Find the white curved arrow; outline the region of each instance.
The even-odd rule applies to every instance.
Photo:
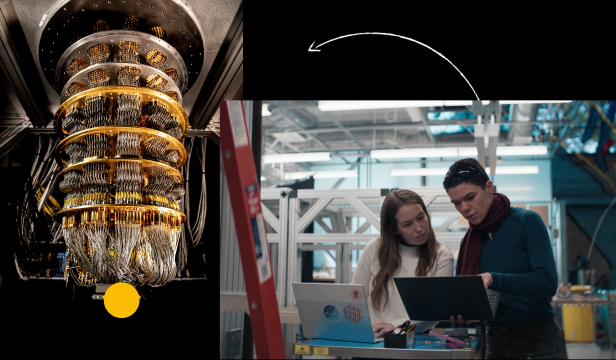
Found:
[[[353,36],[362,35],[383,35],[397,37],[414,42],[429,49],[437,54],[451,64],[460,74],[465,80],[477,98],[478,102],[480,100],[475,91],[470,83],[458,68],[449,60],[444,56],[435,50],[428,46],[422,43],[411,38],[389,33],[371,32],[367,32],[363,33],[359,33],[346,35],[342,36],[332,39],[320,44],[313,48],[313,46],[316,41],[311,44],[308,51],[311,52],[319,52],[322,50],[316,49],[330,42],[340,39]]]

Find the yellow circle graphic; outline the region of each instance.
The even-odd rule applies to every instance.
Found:
[[[137,290],[131,285],[124,282],[120,282],[110,286],[105,293],[104,298],[104,304],[107,311],[113,316],[117,318],[126,318],[134,314],[139,305],[139,296]]]

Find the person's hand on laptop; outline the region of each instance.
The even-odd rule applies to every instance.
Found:
[[[457,315],[457,321],[456,320],[456,319],[453,315],[451,316],[450,317],[450,322],[453,327],[455,327],[456,323],[457,322],[458,326],[461,326],[465,324],[470,326],[471,320],[471,319],[464,320],[461,315]],[[484,287],[487,290],[489,286],[493,285],[493,280],[491,274],[489,273],[483,273],[478,275],[481,276]]]
[[[493,280],[491,274],[489,273],[481,273],[483,274],[478,274],[482,277],[482,281],[486,290],[489,289],[487,288],[493,284]]]
[[[386,323],[377,319],[377,320],[372,321],[371,326],[372,324],[372,330],[375,337],[380,337],[384,336],[385,333],[393,331],[396,327],[390,323]]]

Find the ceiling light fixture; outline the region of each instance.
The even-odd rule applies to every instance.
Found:
[[[358,175],[356,170],[347,170],[343,171],[323,171],[301,172],[293,172],[285,173],[285,179],[287,180],[296,179],[300,179],[312,176],[316,179],[331,178],[350,178],[357,177]]]
[[[263,104],[262,107],[262,116],[270,116],[271,114],[271,113],[268,109],[268,104]]]
[[[445,157],[459,157],[463,158],[470,157],[478,157],[477,147],[452,147],[450,148],[426,148],[404,149],[380,150],[372,150],[370,156],[375,159],[408,158],[422,158]],[[547,155],[547,146],[543,145],[538,145],[534,146],[500,146],[496,148],[496,156],[514,156],[543,155]]]
[[[265,155],[263,163],[285,163],[304,162],[308,162],[331,161],[330,152],[317,152],[315,153],[305,153],[283,154],[279,154]]]
[[[393,169],[389,172],[391,176],[445,176],[449,168],[414,168],[412,169]],[[537,174],[539,171],[537,166],[498,166],[496,169],[496,175],[509,174]],[[491,172],[489,167],[485,169],[488,174]]]
[[[472,101],[464,100],[459,101],[318,101],[318,108],[323,111],[365,110],[382,109],[422,107],[460,106],[472,106]],[[499,100],[499,104],[503,105],[512,104],[550,103],[568,103],[573,100],[527,100],[523,101],[519,100]],[[490,101],[485,100],[481,102],[484,105],[488,105]]]

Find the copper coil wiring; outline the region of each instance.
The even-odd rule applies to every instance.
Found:
[[[137,30],[139,29],[140,21],[139,19],[133,16],[127,16],[125,19],[123,27],[124,30]]]
[[[176,175],[171,175],[170,177],[173,183],[173,185],[170,189],[168,195],[169,199],[170,199],[176,202],[180,200],[183,195],[185,194],[184,185],[180,176]]]
[[[87,53],[90,59],[90,65],[98,64],[108,62],[109,60],[110,51],[106,44],[98,44],[88,48]]]
[[[166,207],[169,207],[169,200],[168,195],[174,184],[173,179],[168,174],[168,170],[159,166],[152,166],[146,169],[145,175],[148,180],[148,184],[143,189],[144,204]]]
[[[145,59],[148,64],[156,68],[160,68],[164,66],[166,61],[166,56],[159,51],[159,50],[154,49],[149,52],[145,55]]]
[[[179,80],[179,76],[176,70],[177,69],[172,68],[164,70],[164,73],[168,75],[178,86],[180,85]]]
[[[59,186],[60,192],[67,193],[80,189],[82,181],[82,177],[83,175],[82,171],[76,170],[71,170],[64,174],[64,179],[60,182]]]
[[[88,90],[88,86],[80,82],[76,81],[70,84],[66,91],[70,98],[71,97],[83,91]]]
[[[149,139],[144,142],[144,154],[146,158],[152,159],[158,161],[165,161],[165,151],[168,147],[170,143],[162,139],[153,137]]]
[[[127,66],[123,66],[118,69],[118,84],[126,86],[139,86],[139,79],[141,72],[140,68],[136,67]]]
[[[116,155],[120,155],[125,156],[125,155],[134,156],[140,156],[140,150],[141,134],[137,133],[127,132],[120,132],[117,137],[116,144]]]
[[[93,134],[83,137],[87,147],[85,158],[94,157],[109,157],[111,153],[110,148],[110,138],[105,134]]]
[[[108,26],[107,22],[101,19],[98,19],[94,22],[93,27],[95,33],[109,30],[109,26]]]
[[[161,75],[157,74],[151,74],[146,80],[146,87],[160,92],[164,92],[167,86],[167,80],[164,79]]]
[[[177,162],[180,158],[180,154],[178,150],[174,149],[167,149],[164,154],[164,158],[163,160],[169,163],[175,167],[177,167]]]
[[[64,205],[62,209],[64,210],[79,206],[83,205],[82,204],[83,191],[79,188],[74,191],[68,193],[64,200]]]
[[[85,158],[86,152],[86,145],[79,143],[72,143],[68,144],[65,150],[68,156],[69,156],[69,160],[67,161],[67,165],[68,165],[80,162]]]
[[[177,92],[173,91],[171,91],[163,93],[168,96],[177,102],[179,99]]]
[[[180,138],[183,134],[183,132],[180,124],[176,115],[171,115],[168,117],[168,121],[165,127],[165,132],[177,139],[181,139]]]
[[[109,183],[109,170],[107,164],[103,163],[95,163],[93,164],[87,164],[83,166],[82,186],[83,192],[82,205],[108,204],[113,203],[108,187]]]
[[[117,109],[116,124],[126,126],[140,126],[141,114],[141,96],[138,94],[119,94],[117,101]]]
[[[84,108],[84,112],[87,117],[87,127],[90,128],[102,126],[106,126],[113,125],[113,117],[111,111],[112,108],[111,101],[108,97],[101,95],[86,99]]]
[[[69,108],[69,110],[62,123],[65,130],[70,134],[78,132],[87,128],[84,123],[85,116],[82,112],[80,108],[76,107]]]
[[[117,210],[113,213],[102,211],[87,211],[81,214],[80,221],[75,215],[62,218],[62,228],[67,244],[67,264],[69,271],[78,284],[88,285],[121,280],[136,285],[162,286],[173,279],[176,273],[175,257],[181,231],[181,222],[179,218],[163,213],[147,213]],[[108,228],[112,219],[115,224],[113,229]]]
[[[161,27],[153,27],[149,29],[149,32],[158,37],[162,39],[164,39],[166,35],[166,34],[165,30]]]
[[[168,132],[168,129],[173,129],[180,126],[178,120],[175,116],[170,114],[167,106],[161,103],[156,100],[145,105],[143,109],[148,116],[145,123],[145,126],[154,129],[164,132]],[[172,130],[172,134],[173,133],[177,135],[177,130]]]
[[[135,162],[128,162],[120,161],[116,167],[116,177],[115,184],[116,188],[115,201],[116,204],[141,204],[142,200],[141,187],[142,179],[141,175],[142,171],[142,164]]]
[[[66,71],[70,78],[71,77],[78,73],[80,71],[88,67],[89,66],[87,62],[80,58],[76,58],[71,61]]]
[[[118,49],[118,52],[116,56],[117,61],[121,62],[125,62],[140,63],[139,59],[139,55],[140,45],[138,42],[126,41],[120,41]]]
[[[110,76],[109,72],[105,69],[97,69],[92,71],[88,72],[86,76],[88,80],[90,89],[102,86],[108,86],[109,84]]]

